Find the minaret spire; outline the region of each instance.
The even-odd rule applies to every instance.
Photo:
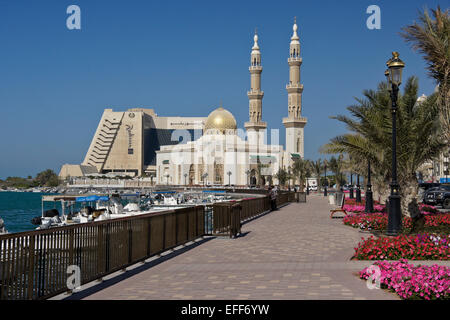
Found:
[[[261,54],[258,42],[259,38],[257,32],[256,27],[253,39],[254,42],[251,53],[251,63],[249,68],[251,81],[251,88],[247,93],[249,100],[249,122],[245,122],[245,128],[247,129],[249,138],[254,143],[262,142],[261,135],[266,127],[266,123],[262,121],[262,101],[264,93],[261,90],[261,75],[262,71],[261,60]]]
[[[288,94],[288,117],[283,119],[283,123],[286,129],[286,150],[288,154],[296,154],[302,157],[304,156],[304,142],[303,129],[307,121],[301,114],[302,108],[302,98],[303,86],[300,81],[300,68],[302,63],[302,59],[300,56],[300,40],[297,32],[298,28],[295,16],[293,27],[293,32],[290,43],[290,51],[288,60],[289,68],[289,82],[286,87]],[[289,159],[292,156],[288,155]]]

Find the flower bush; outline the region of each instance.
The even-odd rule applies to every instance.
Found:
[[[350,226],[364,230],[383,230],[387,228],[388,220],[388,213],[376,212],[375,213],[371,213],[349,214],[343,218],[343,223]],[[450,215],[445,213],[441,213],[435,214],[424,215],[425,223],[425,228],[450,227]],[[403,217],[402,221],[402,225],[404,229],[410,229],[412,226],[412,219],[409,217]]]
[[[364,212],[365,208],[365,206],[364,205],[350,204],[344,204],[343,209],[348,212],[353,212],[355,213]],[[377,204],[379,205],[374,205],[374,209],[376,212],[380,212],[384,210],[385,206],[383,205],[381,205]]]
[[[356,203],[356,199],[345,199],[345,202],[343,208],[348,212],[359,213],[363,213],[365,209],[365,202],[360,203]],[[440,214],[440,213],[436,207],[429,205],[423,204],[419,204],[419,209],[423,215],[427,215]],[[374,201],[374,211],[377,212],[384,212],[386,207],[386,206],[381,204],[376,201]]]
[[[424,204],[419,204],[419,210],[420,210],[422,214],[427,215],[435,214],[439,214],[439,212],[437,208],[433,206]]]
[[[380,259],[395,260],[401,259],[422,260],[449,260],[450,256],[450,235],[441,236],[430,234],[408,235],[403,234],[395,237],[385,237],[375,238],[372,236],[367,239],[362,238],[362,240],[355,249],[354,259],[362,260],[376,260]]]
[[[450,298],[450,267],[436,265],[428,266],[416,266],[407,263],[407,260],[402,259],[396,262],[378,261],[373,264],[379,267],[379,273],[372,268],[364,268],[359,274],[361,279],[369,279],[370,276],[377,277],[380,282],[381,288],[386,288],[395,292],[403,299],[445,300]]]
[[[343,218],[343,223],[350,226],[364,230],[384,230],[387,226],[388,216],[380,212],[374,213],[366,214],[368,213],[352,214],[348,215]]]
[[[361,205],[365,206],[365,200],[364,196],[361,200],[363,201],[361,203],[357,203],[355,198],[351,199],[346,196],[345,200],[345,204],[352,205]],[[379,202],[375,200],[373,200],[373,204],[375,205],[379,204]]]

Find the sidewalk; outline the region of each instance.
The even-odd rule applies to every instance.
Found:
[[[354,248],[360,239],[369,235],[343,225],[341,219],[329,219],[329,211],[331,207],[322,195],[310,195],[306,203],[293,203],[248,223],[242,227],[243,236],[236,239],[214,238],[161,263],[129,276],[109,286],[106,280],[102,289],[84,298],[91,299],[246,299],[398,299],[396,295],[383,290],[369,290],[365,282],[357,277],[356,273],[366,266],[370,266],[371,261],[350,261]],[[84,297],[76,294],[71,297],[76,299]]]

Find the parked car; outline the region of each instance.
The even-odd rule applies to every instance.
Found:
[[[440,186],[442,184],[438,183],[422,182],[424,183],[419,183],[419,187],[418,192],[419,200],[423,202],[424,200],[424,198],[425,192],[432,188],[435,188]]]
[[[317,191],[317,186],[315,185],[310,185],[312,186],[308,186],[308,189],[311,191]]]
[[[426,204],[436,205],[440,205],[444,208],[446,209],[450,209],[450,185],[442,185],[438,187],[431,188],[424,193],[424,197],[423,202]]]

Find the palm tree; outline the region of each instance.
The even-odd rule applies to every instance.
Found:
[[[329,163],[329,169],[334,173],[336,182],[336,188],[340,190],[341,184],[345,182],[343,175],[344,165],[344,158],[342,153],[341,152],[337,158],[333,156],[330,158]]]
[[[297,158],[292,165],[292,171],[294,179],[294,185],[297,177],[298,178],[300,187],[300,192],[304,192],[304,185],[307,177],[310,175],[311,171],[310,165],[309,161],[301,158]]]
[[[275,175],[275,176],[278,180],[279,185],[281,186],[285,186],[286,182],[288,178],[287,175],[287,171],[285,169],[281,168],[279,168],[279,170]]]
[[[326,175],[327,170],[328,172],[329,167],[329,163],[327,159],[324,159],[323,162],[324,174]],[[326,181],[326,186],[330,185],[329,184],[328,181],[329,179],[327,176]]]
[[[346,153],[355,157],[371,160],[373,180],[378,179],[378,183],[374,183],[375,188],[380,185],[380,194],[387,195],[391,178],[392,137],[391,106],[387,84],[383,82],[378,87],[377,91],[365,90],[363,99],[356,99],[358,104],[347,108],[350,112],[353,118],[343,115],[332,117],[346,124],[351,133],[335,137],[326,145],[320,150],[325,153]],[[417,104],[418,82],[417,77],[410,77],[406,82],[403,95],[399,96],[397,115],[397,139],[398,181],[401,187],[400,192],[402,199],[402,208],[405,215],[409,203],[417,194],[418,183],[416,177],[416,172],[421,165],[439,154],[445,145],[439,137],[437,122],[439,118],[439,111],[436,103],[437,95],[432,95],[422,102]]]
[[[311,161],[311,165],[310,165],[312,173],[316,176],[317,184],[318,189],[320,185],[320,178],[323,168],[322,161],[320,158],[315,161]]]
[[[448,141],[450,141],[450,38],[450,9],[442,11],[439,5],[436,10],[431,9],[432,18],[426,8],[423,13],[419,13],[419,21],[406,27],[402,28],[403,32],[401,35],[406,41],[412,44],[412,48],[422,54],[424,59],[427,63],[427,69],[430,76],[435,79],[439,87],[437,101],[440,111],[440,122],[444,137]]]

